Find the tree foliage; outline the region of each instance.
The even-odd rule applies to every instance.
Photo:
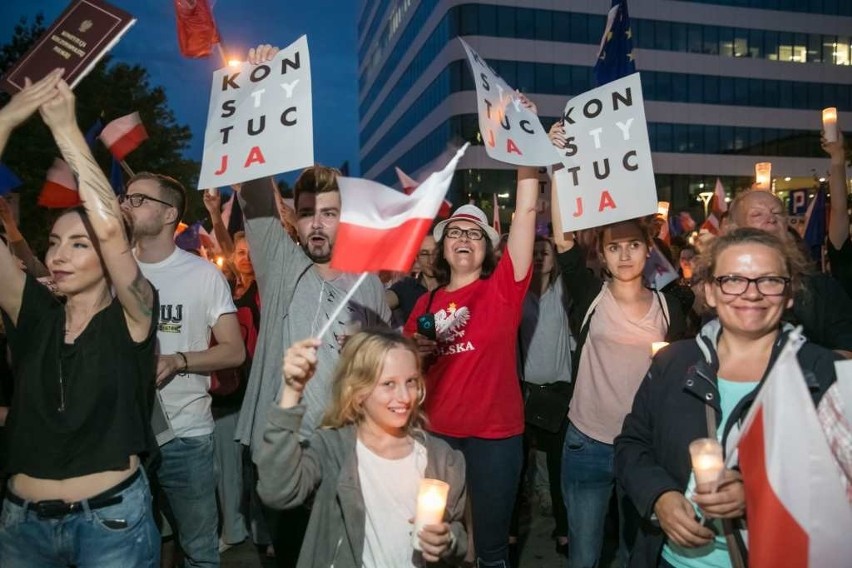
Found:
[[[108,54],[75,88],[78,121],[84,132],[100,118],[104,124],[123,115],[138,111],[150,138],[125,159],[134,171],[150,171],[169,175],[179,180],[188,188],[189,200],[186,220],[192,221],[205,215],[200,193],[195,190],[199,164],[183,157],[193,135],[189,127],[177,123],[162,87],[151,85],[148,71],[142,66],[113,62]],[[12,135],[2,159],[25,183],[20,190],[22,230],[36,250],[42,250],[54,213],[37,206],[36,202],[48,169],[59,152],[48,130],[37,114]],[[5,70],[15,63],[45,31],[43,15],[38,15],[30,25],[23,17],[16,26],[11,41],[0,48],[0,70]],[[95,157],[108,175],[111,165],[111,158],[103,143],[97,142],[94,149]],[[4,97],[0,104],[5,104],[8,97]]]

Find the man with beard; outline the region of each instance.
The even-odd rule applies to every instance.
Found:
[[[341,198],[337,183],[338,170],[317,165],[303,171],[294,185],[297,245],[282,228],[277,212],[274,181],[270,177],[243,183],[239,196],[263,309],[257,346],[237,429],[237,437],[244,445],[250,445],[254,461],[261,445],[268,411],[278,398],[281,385],[281,366],[285,347],[303,338],[316,336],[359,276],[333,270],[329,265],[340,216]],[[332,375],[344,340],[360,329],[389,323],[390,311],[385,300],[383,286],[376,276],[370,275],[361,285],[321,340],[316,374],[303,391],[302,403],[306,408],[300,434],[304,440],[318,427],[331,396]],[[278,566],[295,566],[309,515],[304,508],[285,512],[267,512]]]
[[[227,282],[215,265],[176,247],[173,235],[185,209],[185,190],[179,182],[167,176],[140,172],[129,180],[126,194],[121,197],[122,208],[132,219],[136,244],[135,255],[142,273],[158,291],[160,311],[157,331],[158,357],[156,381],[162,403],[175,437],[160,447],[162,459],[156,472],[156,479],[166,496],[187,566],[219,566],[218,541],[218,513],[215,494],[216,488],[213,439],[214,423],[211,411],[210,372],[235,367],[243,363],[245,351],[234,305]],[[218,345],[209,347],[211,331]]]

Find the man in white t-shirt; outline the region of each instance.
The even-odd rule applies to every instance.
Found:
[[[214,424],[210,408],[210,372],[238,366],[245,357],[244,345],[227,281],[213,264],[176,247],[173,235],[185,209],[185,189],[174,179],[156,174],[139,173],[128,182],[127,193],[121,198],[123,208],[132,217],[136,242],[135,255],[143,274],[159,292],[158,361],[156,380],[160,399],[175,437],[160,447],[162,458],[156,477],[165,494],[188,566],[219,566],[213,437]],[[209,347],[211,331],[218,345]]]

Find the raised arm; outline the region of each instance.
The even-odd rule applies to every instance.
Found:
[[[836,250],[840,250],[845,242],[849,237],[849,216],[847,202],[847,186],[845,148],[843,133],[838,129],[837,141],[829,142],[822,138],[822,147],[830,156],[829,188],[830,194],[830,218],[828,232],[829,241]]]
[[[223,221],[221,209],[221,195],[217,189],[209,190],[203,191],[203,202],[210,216],[213,231],[219,245],[224,256],[230,258],[234,251],[234,243]]]
[[[154,292],[152,286],[143,276],[133,255],[126,235],[120,207],[112,188],[94,158],[77,123],[75,113],[75,98],[69,86],[61,80],[56,84],[57,95],[39,108],[42,118],[49,128],[64,158],[78,178],[79,193],[93,231],[98,241],[103,261],[119,301],[122,305],[130,334],[135,341],[141,341],[146,338],[151,328],[151,321],[154,302]]]
[[[511,225],[507,245],[513,265],[515,281],[521,281],[526,277],[532,264],[535,234],[536,208],[539,190],[538,169],[534,167],[518,167],[515,211]],[[537,112],[535,105],[524,96],[519,94],[522,104],[532,111]]]
[[[21,91],[13,96],[9,102],[0,110],[0,156],[3,151],[13,130],[25,121],[45,102],[54,97],[56,93],[55,88],[62,74],[62,70],[55,70],[35,84],[30,84],[27,79],[27,86]],[[8,315],[12,322],[16,324],[22,301],[25,281],[25,274],[20,269],[14,257],[5,243],[0,240],[0,308]]]

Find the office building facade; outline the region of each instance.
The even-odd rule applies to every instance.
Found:
[[[695,207],[696,196],[721,178],[729,192],[752,184],[755,162],[771,162],[776,190],[807,186],[827,171],[828,161],[819,144],[820,110],[831,105],[838,108],[841,123],[852,124],[852,0],[630,0],[629,7],[637,70],[641,72],[658,195],[678,209]],[[362,175],[390,185],[395,183],[395,165],[409,173],[423,172],[464,141],[472,142],[454,181],[452,198],[467,201],[466,193],[509,193],[515,181],[511,166],[488,159],[478,135],[475,86],[458,37],[464,37],[508,83],[528,94],[537,104],[545,127],[558,118],[568,98],[593,87],[593,68],[611,0],[362,0],[359,15],[359,68],[360,154]]]

